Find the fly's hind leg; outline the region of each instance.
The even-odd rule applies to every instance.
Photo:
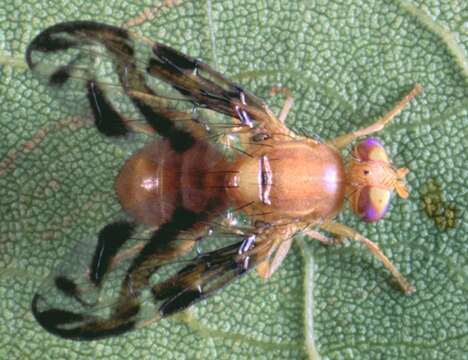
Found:
[[[389,270],[396,280],[406,295],[410,295],[416,290],[401,273],[397,269],[391,261],[382,251],[375,243],[358,233],[353,229],[344,225],[335,223],[325,222],[319,226],[324,230],[340,237],[347,238],[352,240],[357,241],[365,245],[377,259],[381,261],[385,267]]]
[[[380,118],[368,127],[357,130],[347,134],[342,135],[332,140],[327,142],[339,149],[344,148],[356,139],[360,137],[366,136],[371,134],[382,130],[395,116],[399,114],[406,105],[415,97],[422,92],[422,85],[416,84],[412,90],[391,110],[387,114]]]

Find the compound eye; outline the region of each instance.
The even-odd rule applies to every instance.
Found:
[[[381,142],[374,138],[367,138],[354,147],[353,153],[354,157],[362,161],[381,161],[389,163],[389,159]]]
[[[383,218],[387,212],[389,208],[392,193],[391,191],[375,187],[367,186],[354,193],[350,200],[352,209],[360,218],[366,222],[375,222]]]

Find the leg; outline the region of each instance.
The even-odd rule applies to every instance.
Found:
[[[326,236],[315,230],[309,229],[310,230],[303,231],[303,234],[309,237],[320,241],[322,244],[330,246],[335,245],[342,244],[342,239],[339,237],[335,237],[331,238]]]
[[[287,116],[294,103],[294,100],[292,96],[287,88],[273,87],[270,93],[272,95],[276,95],[280,93],[286,95],[286,99],[282,109],[278,117],[279,121],[284,124]]]
[[[294,100],[293,100],[292,96],[288,95],[288,96],[286,99],[282,109],[279,115],[278,119],[281,123],[285,123],[286,118],[289,112],[293,105]]]
[[[277,249],[275,251],[271,258],[265,260],[257,266],[257,272],[258,276],[265,280],[270,278],[276,271],[282,263],[284,259],[288,253],[291,247],[293,239],[294,238],[290,237],[281,242]],[[334,238],[330,238],[323,235],[317,231],[313,230],[308,230],[303,233],[310,237],[318,240],[327,245],[334,245],[338,243],[341,243],[340,239]]]
[[[321,228],[327,231],[336,235],[346,237],[353,240],[360,242],[366,246],[376,258],[378,258],[384,265],[392,274],[406,295],[412,294],[415,290],[415,289],[404,277],[397,269],[393,263],[388,259],[378,246],[378,245],[361,235],[351,228],[341,224],[327,222],[321,225]]]
[[[300,231],[304,224],[299,223],[290,223],[288,224],[280,221],[273,224],[261,233],[257,240],[258,247],[264,246],[259,257],[260,261],[257,266],[256,270],[259,277],[263,279],[269,279],[276,271],[280,266],[288,253],[292,244],[294,235]]]
[[[387,123],[400,113],[403,108],[416,96],[421,93],[422,89],[421,85],[416,84],[412,90],[391,110],[385,115],[369,126],[365,128],[340,136],[328,142],[339,149],[347,146],[356,139],[360,137],[366,136],[379,131],[383,129]]]
[[[258,265],[256,270],[259,277],[265,280],[269,279],[276,271],[282,263],[289,251],[292,244],[293,239],[292,237],[285,240],[279,245],[274,254],[270,259],[265,260]]]

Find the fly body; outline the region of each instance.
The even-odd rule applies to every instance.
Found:
[[[285,126],[285,119],[293,101],[289,95],[280,116],[275,116],[263,102],[207,65],[172,48],[110,25],[86,21],[60,23],[44,30],[30,43],[25,58],[31,70],[44,76],[50,88],[61,94],[71,88],[81,95],[89,117],[103,137],[131,139],[132,132],[143,132],[153,137],[153,141],[131,156],[116,174],[115,190],[123,212],[100,230],[97,235],[80,243],[35,294],[31,308],[38,322],[48,331],[65,338],[89,340],[118,335],[136,329],[180,311],[207,297],[253,268],[264,279],[272,276],[288,253],[295,235],[301,232],[326,244],[334,244],[344,237],[363,243],[391,273],[406,295],[415,290],[377,245],[351,228],[333,221],[348,198],[352,209],[363,221],[372,222],[382,219],[387,211],[394,191],[405,199],[408,195],[403,179],[408,169],[395,169],[381,142],[367,135],[379,132],[422,88],[418,85],[386,115],[367,127],[323,142],[295,134]],[[359,138],[366,138],[356,145],[349,160],[342,159],[341,150]],[[205,244],[224,240],[224,245],[205,250]]]

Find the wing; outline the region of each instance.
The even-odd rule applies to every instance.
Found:
[[[209,235],[194,232],[194,227],[185,213],[179,211],[171,222],[146,235],[147,229],[140,231],[136,225],[126,220],[115,222],[104,227],[95,240],[80,243],[68,256],[34,296],[31,308],[36,319],[46,330],[61,337],[79,340],[92,340],[121,334],[178,312],[209,296],[266,259],[271,252],[271,242],[265,237],[254,234],[240,234],[226,233],[224,228],[210,229]],[[226,245],[217,249],[202,251],[194,254],[193,246],[206,236],[217,238],[207,242],[211,244],[220,237]]]
[[[50,332],[66,338],[89,340],[121,334],[182,310],[194,303],[205,298],[268,258],[278,243],[257,230],[226,232],[223,227],[215,226],[218,231],[213,231],[213,215],[202,211],[195,214],[178,203],[169,220],[155,229],[136,223],[125,215],[119,220],[104,227],[95,239],[83,242],[66,257],[60,266],[42,286],[34,298],[31,309],[39,323]],[[98,23],[78,21],[59,24],[46,29],[31,42],[26,53],[26,60],[32,71],[47,75],[48,83],[60,95],[70,92],[70,107],[75,106],[81,94],[99,132],[106,136],[117,138],[128,134],[135,128],[132,116],[141,117],[150,129],[167,139],[174,151],[182,153],[193,147],[200,137],[213,137],[213,124],[219,129],[226,125],[227,131],[238,129],[261,143],[281,125],[262,102],[206,65],[164,45],[147,41],[123,29]],[[193,107],[225,115],[230,122],[200,120],[192,111]],[[216,243],[217,239],[224,239],[224,245],[195,254],[193,250],[208,236],[212,239],[203,243]]]
[[[151,129],[168,139],[176,150],[185,151],[193,142],[193,137],[210,130],[210,126],[202,123],[193,115],[192,108],[204,108],[226,115],[235,121],[228,126],[257,134],[272,133],[285,128],[272,114],[266,105],[260,100],[204,63],[181,53],[165,45],[142,38],[126,30],[109,25],[86,21],[76,21],[57,24],[41,32],[30,44],[26,52],[26,61],[32,70],[46,75],[49,85],[60,90],[79,79],[81,89],[74,89],[86,93],[86,98],[97,128],[102,134],[112,137],[124,136],[131,131],[128,120],[109,98],[115,97],[115,91],[122,91],[146,122]],[[167,90],[161,90],[162,82],[179,96],[167,95]],[[191,104],[192,109],[183,111],[177,109],[183,102]],[[109,91],[114,93],[108,96]]]

